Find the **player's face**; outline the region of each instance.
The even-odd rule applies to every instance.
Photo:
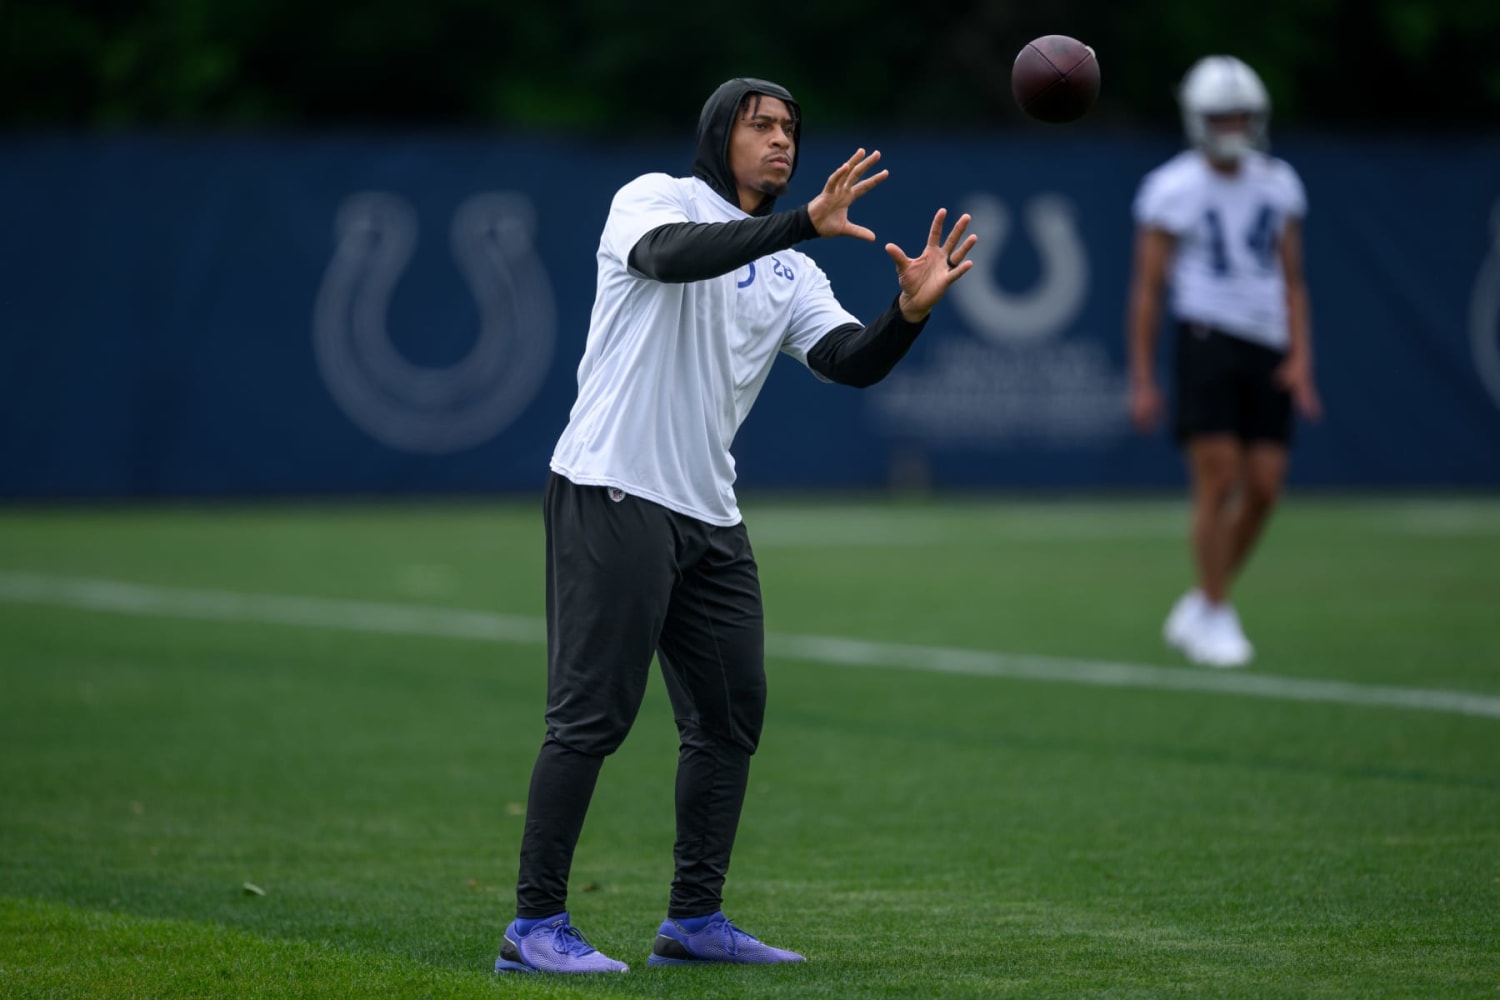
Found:
[[[787,190],[796,151],[794,139],[796,123],[786,103],[776,97],[754,95],[739,115],[731,132],[729,144],[729,167],[736,180],[742,209],[752,213],[767,195],[780,196]]]
[[[1251,149],[1252,115],[1248,112],[1224,112],[1205,115],[1204,120],[1206,127],[1206,150],[1212,160],[1222,164],[1235,164]]]
[[[1214,134],[1242,133],[1249,134],[1253,118],[1249,112],[1227,112],[1209,114],[1204,117],[1208,130]]]

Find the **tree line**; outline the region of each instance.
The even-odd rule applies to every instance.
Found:
[[[574,0],[521,4],[497,0],[327,0],[0,0],[0,124],[10,131],[187,127],[279,129],[346,127],[531,128],[627,136],[635,132],[678,132],[691,124],[710,89],[729,76],[763,76],[785,84],[821,123],[955,130],[1012,125],[1021,119],[1009,92],[1013,55],[1033,36],[1071,34],[1095,46],[1105,81],[1090,127],[1175,128],[1174,86],[1194,58],[1211,53],[1235,54],[1255,66],[1268,83],[1278,124],[1331,129],[1495,132],[1500,122],[1500,4],[1485,0],[1266,0],[1230,5],[1202,0],[1052,0],[1045,4],[974,0],[812,0],[729,7],[701,2]]]

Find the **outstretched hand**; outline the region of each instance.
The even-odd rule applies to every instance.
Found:
[[[885,249],[894,261],[901,290],[899,305],[902,314],[908,321],[917,322],[925,318],[951,285],[973,267],[973,261],[964,259],[978,240],[977,235],[963,236],[971,217],[967,214],[962,215],[946,238],[942,234],[947,209],[939,209],[934,218],[927,243],[919,257],[909,258],[895,243],[887,243]]]
[[[868,154],[861,147],[829,177],[822,192],[808,203],[807,210],[817,232],[821,237],[850,236],[872,242],[876,237],[872,230],[852,223],[848,217],[848,208],[853,201],[870,191],[889,176],[889,170],[883,170],[867,178],[863,176],[880,158],[879,150]]]

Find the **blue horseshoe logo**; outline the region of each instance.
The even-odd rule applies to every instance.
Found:
[[[1500,200],[1493,206],[1490,220],[1492,233],[1495,242],[1476,279],[1470,305],[1471,344],[1478,375],[1494,401],[1500,407]]]
[[[535,212],[529,200],[519,195],[495,192],[476,194],[457,208],[452,220],[449,242],[453,256],[475,299],[481,325],[471,352],[455,364],[437,367],[414,365],[398,352],[387,329],[388,304],[416,246],[417,214],[405,200],[385,192],[362,192],[346,198],[337,215],[335,250],[320,287],[313,315],[313,347],[318,368],[332,397],[351,421],[381,443],[404,452],[448,454],[480,445],[508,427],[535,398],[551,365],[556,324],[553,292],[534,244]]]
[[[1059,334],[1074,319],[1086,301],[1090,277],[1088,257],[1077,227],[1071,203],[1057,195],[1043,195],[1028,201],[1025,210],[1026,231],[1041,257],[1041,276],[1033,289],[1015,294],[1000,287],[993,276],[993,264],[1003,248],[1011,226],[1011,213],[1005,202],[989,194],[973,194],[962,207],[972,218],[971,231],[984,234],[968,257],[975,262],[970,274],[951,288],[955,305],[968,324],[985,339],[997,344],[1038,341]]]

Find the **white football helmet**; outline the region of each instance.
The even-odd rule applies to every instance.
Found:
[[[1258,75],[1246,63],[1232,56],[1216,55],[1201,59],[1191,67],[1180,85],[1178,99],[1188,140],[1212,159],[1230,162],[1239,161],[1250,149],[1266,149],[1270,106],[1268,92]],[[1209,115],[1244,113],[1249,115],[1249,129],[1226,131],[1210,128]]]

